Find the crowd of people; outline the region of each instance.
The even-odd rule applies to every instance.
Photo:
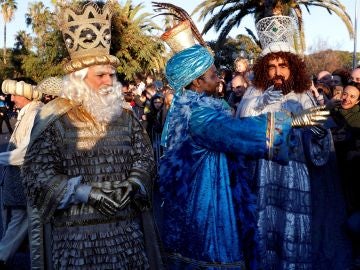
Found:
[[[360,190],[357,168],[360,158],[360,67],[350,70],[321,71],[311,77],[302,58],[296,52],[290,42],[294,35],[293,19],[285,16],[267,17],[256,24],[263,51],[252,66],[242,56],[234,60],[233,70],[215,68],[213,53],[199,36],[193,37],[191,22],[184,20],[161,36],[173,51],[173,56],[168,60],[164,74],[134,74],[132,81],[119,81],[115,72],[120,60],[109,54],[111,38],[110,32],[111,4],[89,3],[80,9],[66,7],[60,15],[61,30],[71,59],[65,66],[66,76],[47,78],[36,86],[20,81],[6,80],[1,90],[10,96],[18,110],[17,121],[13,131],[4,110],[0,109],[1,121],[6,121],[11,137],[7,151],[0,153],[0,164],[5,166],[2,181],[3,236],[0,242],[0,269],[9,269],[14,255],[24,241],[28,240],[31,269],[178,269],[327,270],[360,269]],[[276,22],[287,31],[266,27]],[[0,96],[0,108],[8,106]]]

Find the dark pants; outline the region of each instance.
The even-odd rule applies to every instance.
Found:
[[[360,267],[360,211],[353,213],[349,218],[347,222],[347,226],[351,236],[353,244],[353,251],[355,260],[357,261],[358,267]]]
[[[7,113],[7,108],[5,107],[0,107],[0,133],[2,133],[2,125],[4,120],[6,124],[9,132],[12,133],[13,130],[10,123]]]

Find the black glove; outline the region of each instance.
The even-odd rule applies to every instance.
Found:
[[[102,214],[106,216],[113,216],[120,209],[120,205],[115,201],[111,198],[113,191],[104,189],[96,188],[93,187],[90,192],[89,195],[88,199],[88,203],[96,209]]]
[[[117,192],[116,195],[116,201],[120,202],[119,203],[119,209],[121,209],[125,207],[130,201],[140,188],[141,187],[137,184],[133,182],[127,181],[125,181],[116,186],[118,187],[116,188],[120,188],[121,192]]]

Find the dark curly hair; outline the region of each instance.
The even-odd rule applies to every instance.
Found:
[[[352,86],[358,89],[359,93],[360,91],[360,83],[351,81],[352,82],[348,82],[344,87],[344,89],[348,86]],[[360,96],[359,94],[358,100],[360,100]]]
[[[289,82],[292,90],[296,93],[302,93],[310,89],[311,83],[310,75],[308,74],[305,63],[300,57],[292,53],[286,52],[274,52],[266,55],[262,57],[257,60],[253,67],[254,76],[253,85],[257,88],[263,90],[267,89],[268,87],[272,85],[272,81],[268,77],[268,64],[270,60],[281,58],[287,61],[290,69],[290,73]]]
[[[333,76],[337,75],[338,76],[341,78],[341,83],[343,86],[347,84],[350,80],[351,82],[351,73],[348,69],[340,68],[342,69],[337,69],[334,71],[332,73]]]

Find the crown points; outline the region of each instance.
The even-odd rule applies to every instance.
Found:
[[[89,2],[80,10],[76,10],[71,7],[67,7],[60,13],[59,24],[62,31],[66,46],[72,59],[76,59],[85,55],[109,54],[111,36],[110,32],[111,22],[111,12],[110,7],[111,3],[107,3],[101,8],[95,3]]]
[[[115,1],[109,0],[101,9],[95,2],[88,2],[87,4],[80,6],[75,4],[75,6],[64,6],[59,13],[59,28],[61,29],[66,46],[71,58],[69,62],[65,64],[64,68],[65,72],[72,72],[93,65],[102,65],[109,64],[117,67],[120,63],[119,59],[109,54],[110,50],[111,36],[111,9]]]

